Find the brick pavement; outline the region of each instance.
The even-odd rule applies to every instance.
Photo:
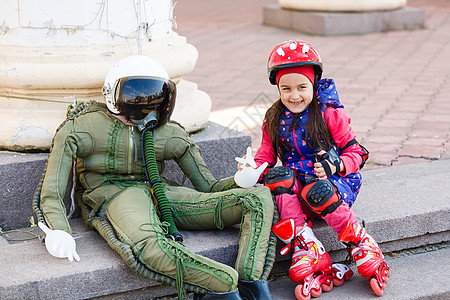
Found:
[[[269,4],[277,4],[276,0],[210,1],[194,0],[184,0],[177,3],[175,14],[178,26],[176,30],[198,49],[199,56],[195,70],[184,78],[198,83],[199,88],[210,95],[213,103],[211,117],[214,122],[246,131],[253,136],[253,145],[256,149],[260,140],[260,124],[265,110],[277,96],[277,90],[267,81],[266,64],[268,54],[276,44],[288,39],[303,39],[312,43],[321,54],[324,64],[324,77],[332,78],[336,81],[341,100],[352,117],[352,126],[359,139],[372,153],[367,169],[420,162],[432,159],[450,158],[449,146],[450,114],[450,1],[428,0],[409,0],[407,6],[418,7],[426,10],[426,28],[422,30],[373,33],[362,35],[328,36],[313,36],[287,30],[262,25],[262,6]]]

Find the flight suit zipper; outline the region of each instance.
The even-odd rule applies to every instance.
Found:
[[[133,169],[132,167],[133,155],[134,153],[134,161],[137,162],[137,148],[135,134],[134,130],[134,126],[129,126],[129,143],[128,162],[129,160],[128,169],[128,174],[131,174]]]

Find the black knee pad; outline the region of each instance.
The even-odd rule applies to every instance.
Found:
[[[264,178],[264,185],[269,187],[271,191],[272,191],[274,195],[279,195],[284,193],[293,194],[295,193],[292,190],[295,183],[295,174],[293,170],[285,166],[279,166],[270,169],[266,174]]]
[[[308,206],[312,210],[320,213],[324,216],[335,211],[342,203],[341,199],[337,193],[335,188],[332,183],[328,180],[318,180],[313,182],[306,185],[303,189],[301,193],[301,198]]]

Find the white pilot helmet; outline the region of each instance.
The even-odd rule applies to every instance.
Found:
[[[151,111],[156,117],[156,122],[160,125],[164,123],[169,119],[175,105],[176,91],[176,87],[175,82],[171,81],[167,72],[162,65],[155,60],[147,56],[139,55],[133,55],[120,60],[114,64],[106,76],[102,92],[105,97],[107,107],[113,114],[122,114],[128,119],[136,123],[140,123]]]

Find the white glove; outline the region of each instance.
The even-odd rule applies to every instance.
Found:
[[[237,171],[234,176],[234,181],[235,179],[236,184],[243,188],[250,188],[256,184],[261,174],[269,164],[267,162],[263,163],[260,167],[256,168],[256,163],[253,158],[252,153],[251,147],[247,147],[247,153],[244,158],[235,157],[235,160],[242,164],[242,169]]]
[[[60,230],[52,230],[47,227],[44,223],[38,221],[38,225],[42,231],[46,234],[45,240],[45,244],[47,249],[50,254],[56,257],[61,258],[68,258],[71,263],[75,257],[76,262],[81,260],[76,252],[76,244],[74,238],[68,233],[64,231]]]

